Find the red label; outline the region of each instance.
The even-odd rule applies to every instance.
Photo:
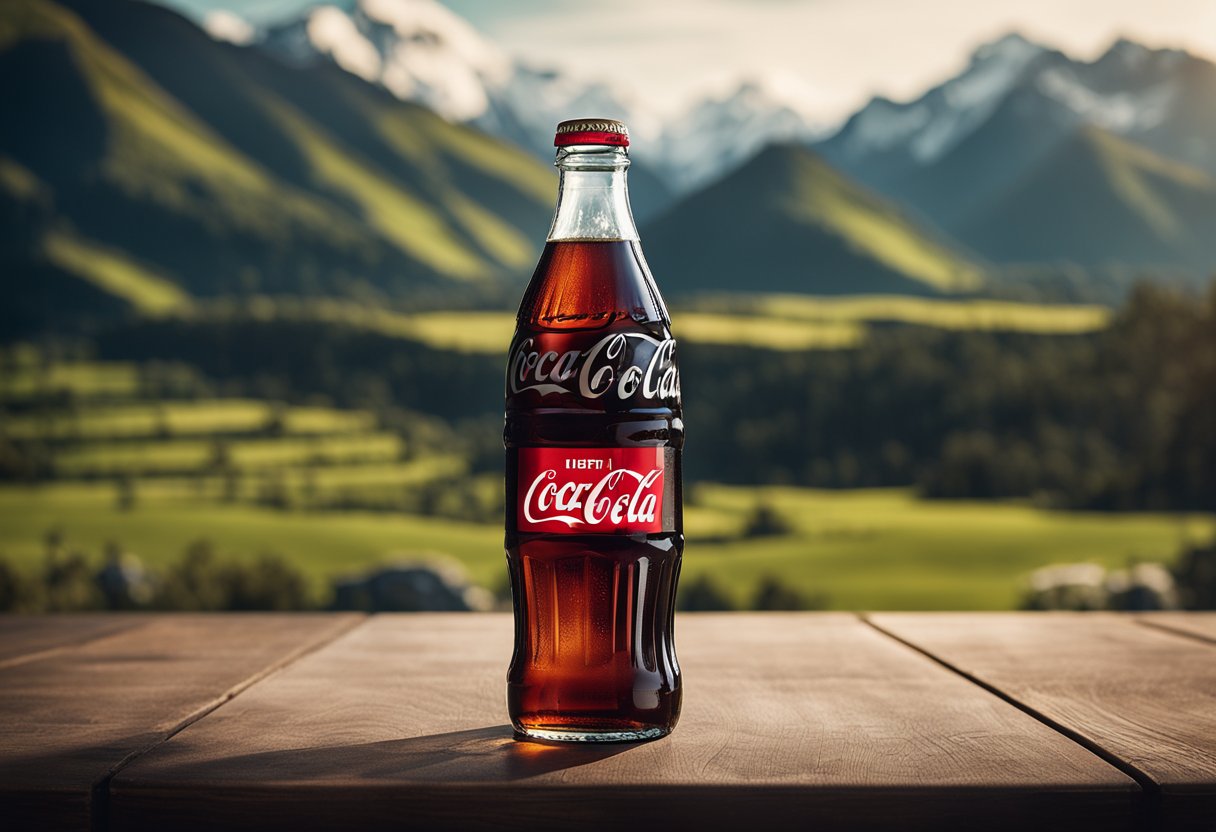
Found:
[[[650,533],[663,531],[664,448],[659,447],[642,448],[519,448],[519,486],[517,516],[518,530],[526,532],[581,533]]]

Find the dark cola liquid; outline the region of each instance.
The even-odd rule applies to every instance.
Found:
[[[507,449],[506,547],[516,616],[515,649],[508,675],[508,708],[516,731],[537,738],[582,740],[643,739],[667,734],[679,718],[681,696],[680,675],[673,643],[674,601],[683,547],[680,466],[683,430],[669,320],[635,241],[549,242],[523,301],[508,366],[505,441]]]

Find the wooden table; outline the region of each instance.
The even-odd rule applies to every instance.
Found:
[[[676,639],[685,679],[684,715],[674,735],[649,744],[563,747],[513,741],[504,717],[504,674],[512,642],[509,615],[129,615],[0,619],[0,828],[124,830],[233,828],[706,829],[1216,829],[1216,614],[792,614],[681,615]]]

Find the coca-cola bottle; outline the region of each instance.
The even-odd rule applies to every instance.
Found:
[[[518,736],[561,741],[628,741],[662,737],[674,727],[680,713],[681,681],[673,643],[674,600],[682,553],[681,452],[684,437],[678,369],[668,313],[641,252],[626,189],[628,133],[623,123],[602,119],[584,119],[559,123],[555,142],[560,179],[557,208],[545,248],[521,304],[507,366],[505,432],[506,458],[506,549],[515,609],[515,648],[508,675],[508,709]]]

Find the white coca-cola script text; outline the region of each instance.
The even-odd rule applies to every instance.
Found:
[[[524,338],[517,346],[508,365],[509,393],[516,394],[531,390],[543,395],[556,393],[577,394],[585,399],[594,400],[607,395],[626,401],[636,396],[648,400],[678,400],[680,391],[678,370],[674,360],[675,340],[670,338],[660,340],[641,333],[616,333],[606,336],[585,350],[543,351],[537,349],[534,338]]]
[[[582,483],[571,481],[558,484],[556,469],[543,470],[535,478],[526,492],[523,507],[524,519],[531,524],[553,521],[572,527],[579,525],[598,527],[607,524],[618,526],[648,525],[655,522],[659,496],[651,489],[664,473],[660,467],[644,473],[628,469],[618,469],[607,473],[596,483]]]

